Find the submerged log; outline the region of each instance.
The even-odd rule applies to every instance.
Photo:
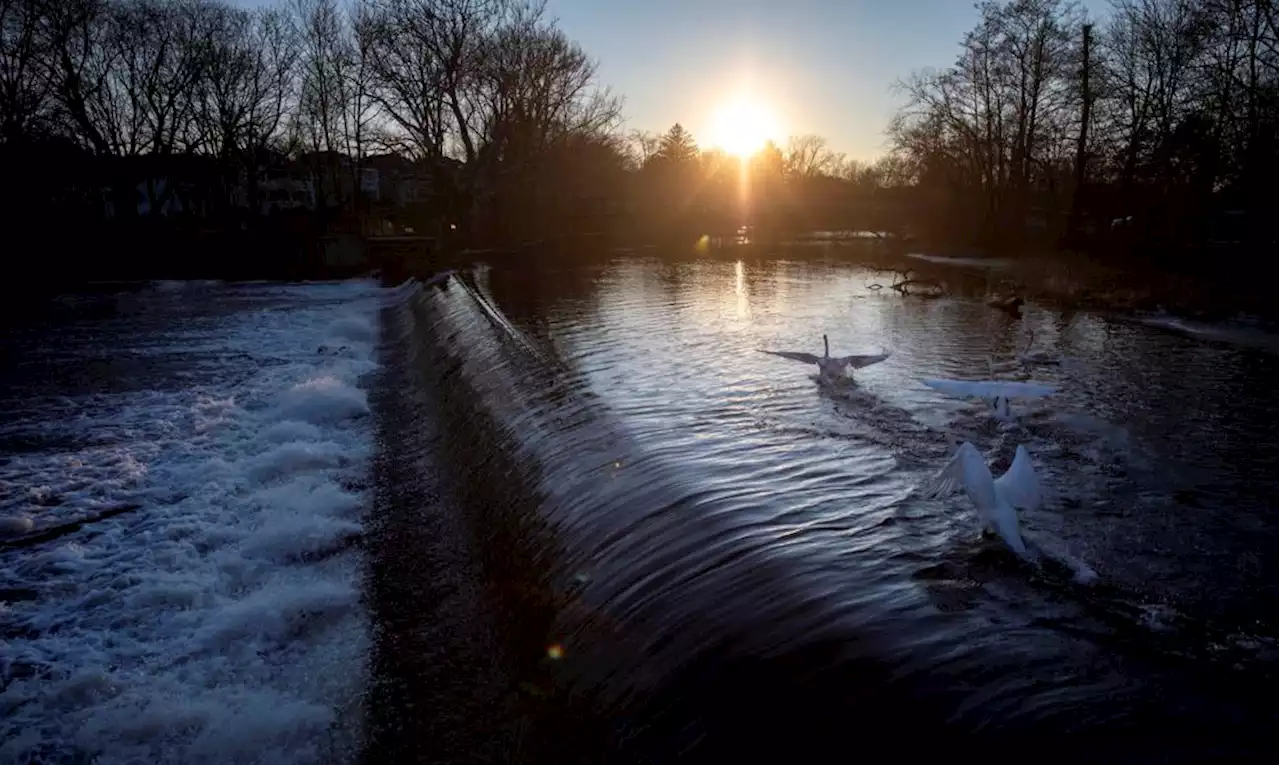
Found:
[[[87,525],[93,524],[141,508],[142,504],[128,504],[106,509],[91,517],[68,523],[58,525],[32,532],[16,538],[0,541],[0,550],[24,548],[51,541],[78,531]]]

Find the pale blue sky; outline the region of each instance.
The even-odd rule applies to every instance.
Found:
[[[598,61],[600,80],[624,97],[628,128],[661,131],[679,120],[702,142],[708,142],[716,108],[744,86],[775,116],[778,139],[790,134],[815,133],[826,137],[833,148],[865,161],[883,153],[885,127],[901,100],[892,90],[893,82],[920,68],[949,66],[958,55],[961,38],[977,21],[977,11],[969,0],[550,0],[547,6],[564,30]],[[1106,7],[1106,0],[1086,0],[1083,4],[1095,16]],[[265,5],[273,0],[231,0],[241,6]]]

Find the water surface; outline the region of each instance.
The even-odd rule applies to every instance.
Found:
[[[899,754],[948,740],[954,752],[991,734],[1038,734],[1064,755],[1171,761],[1255,754],[1275,744],[1277,358],[1265,343],[1231,343],[1231,332],[1183,332],[1032,305],[1016,320],[971,298],[910,298],[868,288],[888,281],[818,245],[764,259],[675,260],[637,254],[563,269],[499,262],[424,286],[163,284],[111,294],[60,297],[49,314],[5,330],[0,425],[0,517],[41,529],[86,519],[85,528],[42,543],[1,547],[0,759],[219,762],[401,761],[639,762],[779,758],[823,761],[890,740]],[[965,497],[925,501],[914,492],[968,439],[1001,471],[1019,443],[1028,444],[1050,500],[1022,520],[1025,533],[1050,562],[1034,569],[980,538]],[[920,384],[920,377],[991,377],[1056,384],[1056,396],[1013,403],[1019,424],[1001,428],[979,403],[950,399]],[[819,385],[805,366],[759,350],[821,351],[824,332],[835,354],[893,352],[840,386]],[[1034,347],[1060,353],[1062,365],[1028,368],[1016,360],[1034,333]],[[95,521],[124,502],[138,509]]]
[[[878,277],[838,259],[798,259],[676,262],[636,257],[556,272],[499,264],[424,295],[415,320],[458,366],[449,372],[471,390],[520,465],[539,514],[556,528],[558,586],[575,598],[547,639],[562,642],[566,677],[611,688],[635,739],[668,755],[788,751],[800,740],[821,751],[856,719],[871,729],[909,713],[938,735],[963,732],[1123,733],[1136,752],[1189,752],[1190,742],[1229,744],[1237,732],[1274,734],[1274,716],[1244,700],[1245,691],[1275,684],[1276,357],[1253,349],[1202,342],[1086,313],[1064,315],[1032,305],[1018,321],[973,300],[904,298],[866,289]],[[1024,534],[1059,563],[1034,571],[979,538],[965,498],[925,502],[913,488],[943,465],[961,440],[970,440],[1002,471],[1018,443],[1027,443],[1052,498],[1023,519]],[[1020,425],[1001,429],[977,403],[949,399],[919,383],[919,377],[986,378],[1054,383],[1057,396],[1014,403]],[[805,366],[757,352],[761,349],[820,351],[824,331],[835,353],[894,353],[840,388],[818,385]],[[1027,369],[1015,361],[1033,328],[1036,347],[1060,353],[1064,364]]]

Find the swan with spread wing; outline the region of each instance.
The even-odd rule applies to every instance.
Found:
[[[842,375],[849,369],[858,369],[884,361],[889,357],[890,353],[886,351],[880,354],[854,355],[839,357],[830,357],[828,336],[823,333],[824,355],[820,357],[813,354],[800,352],[760,350],[764,353],[808,364],[817,364],[820,376],[825,379],[832,379]]]
[[[924,384],[944,394],[960,398],[981,398],[987,401],[993,409],[994,417],[1003,422],[1010,422],[1014,419],[1010,407],[1010,399],[1020,397],[1043,397],[1056,393],[1056,388],[1038,383],[1018,382],[989,380],[983,381],[975,381],[944,379],[922,379]]]
[[[1019,531],[1018,510],[1033,510],[1039,508],[1043,497],[1038,477],[1028,451],[1024,444],[1017,447],[1014,459],[1007,471],[998,478],[994,477],[984,458],[970,442],[964,442],[950,461],[921,491],[926,498],[940,498],[964,490],[977,511],[981,533],[993,533],[999,536],[1012,551],[1026,559],[1033,558]]]

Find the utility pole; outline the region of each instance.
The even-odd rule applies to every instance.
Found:
[[[1086,178],[1086,169],[1088,134],[1091,116],[1092,94],[1090,84],[1091,62],[1092,24],[1084,23],[1082,30],[1082,63],[1080,75],[1081,114],[1077,140],[1074,172],[1075,182],[1067,234],[1069,244],[1078,241],[1083,210],[1083,197]]]

